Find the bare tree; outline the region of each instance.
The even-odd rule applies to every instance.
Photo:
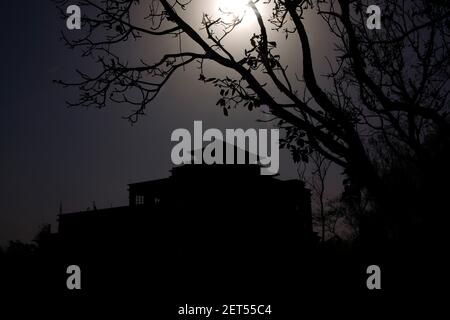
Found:
[[[313,222],[320,227],[321,242],[325,242],[327,237],[327,227],[328,223],[327,214],[327,204],[328,200],[326,196],[327,178],[332,162],[319,153],[314,151],[309,157],[308,163],[300,163],[298,170],[299,176],[307,185],[311,189],[313,202],[317,205],[313,209]],[[310,174],[306,174],[308,170]]]
[[[82,48],[84,55],[96,58],[101,69],[98,74],[90,75],[79,71],[80,81],[62,84],[80,88],[80,99],[70,105],[104,108],[110,102],[123,103],[136,107],[126,119],[136,122],[176,72],[190,64],[197,63],[200,71],[199,80],[218,88],[220,98],[217,103],[227,115],[230,108],[241,105],[251,109],[266,105],[281,127],[286,128],[287,138],[284,144],[299,159],[307,157],[313,149],[327,159],[342,167],[357,187],[365,189],[380,204],[386,203],[389,196],[385,191],[376,160],[367,143],[370,138],[382,139],[389,152],[401,154],[401,159],[419,166],[427,156],[424,141],[429,134],[449,135],[450,127],[448,119],[450,66],[449,56],[450,30],[450,9],[445,1],[412,1],[381,0],[383,13],[382,30],[367,30],[366,25],[366,10],[371,1],[364,0],[285,0],[249,1],[248,5],[257,22],[257,30],[249,40],[249,47],[242,42],[241,55],[233,54],[225,44],[242,21],[238,16],[231,21],[204,13],[200,29],[187,22],[191,1],[173,0],[80,0],[83,13],[83,36],[76,39],[64,38],[70,48]],[[144,55],[137,65],[132,65],[116,53],[115,47],[129,41],[149,41],[150,37],[172,37],[190,42],[189,47],[180,45],[175,52],[167,52],[157,63],[147,63]],[[323,20],[329,25],[329,34],[321,36],[334,43],[337,55],[328,59],[330,71],[326,77],[333,85],[321,86],[314,66],[316,53],[312,51],[305,21],[306,14]],[[283,62],[283,55],[277,42],[286,41],[302,61],[301,76],[291,73]],[[204,68],[205,62],[212,62],[226,70],[224,76],[216,78],[208,77]],[[271,10],[270,17],[265,19],[261,11],[262,6]],[[273,30],[285,37],[270,38]],[[196,48],[190,52],[182,47]],[[64,0],[60,10],[64,10]]]

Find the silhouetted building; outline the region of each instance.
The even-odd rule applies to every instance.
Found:
[[[138,231],[146,222],[143,232],[156,228],[169,228],[168,232],[175,230],[177,224],[181,227],[190,226],[192,232],[207,228],[203,232],[216,232],[221,229],[232,233],[238,230],[251,233],[260,227],[268,233],[281,232],[292,228],[297,236],[307,239],[312,233],[310,192],[300,180],[283,181],[271,176],[260,175],[260,165],[184,165],[173,169],[170,178],[131,184],[129,186],[129,205],[125,207],[61,214],[59,216],[59,234],[64,237],[83,238],[101,234],[103,238]]]
[[[59,271],[72,264],[80,264],[87,274],[87,282],[94,291],[116,286],[127,287],[132,283],[137,285],[150,274],[153,280],[158,278],[158,290],[189,290],[199,285],[210,288],[233,287],[245,283],[247,287],[264,286],[269,279],[277,279],[285,273],[293,272],[309,260],[306,253],[315,238],[312,230],[310,192],[300,180],[282,181],[273,176],[262,176],[258,165],[192,165],[175,167],[168,178],[129,185],[129,206],[105,209],[92,209],[82,212],[59,214],[59,231],[40,242],[41,252],[56,262],[54,272],[65,276]],[[276,278],[269,278],[269,274],[278,274]],[[118,274],[123,282],[118,284]],[[57,285],[66,281],[56,280]]]
[[[221,281],[248,281],[250,272],[255,282],[268,274],[289,268],[296,268],[315,237],[312,230],[310,192],[300,180],[281,181],[274,176],[261,175],[261,167],[256,164],[219,165],[191,164],[173,168],[168,178],[129,185],[129,205],[124,207],[59,214],[59,231],[52,239],[50,252],[64,263],[85,263],[97,277],[104,275],[105,269],[112,265],[127,270],[127,274],[144,275],[149,273],[170,275],[174,284],[187,283],[201,277],[204,284],[208,283],[209,276],[214,277],[217,272],[221,272]],[[247,164],[250,155],[246,153]],[[99,287],[102,281],[96,280]]]

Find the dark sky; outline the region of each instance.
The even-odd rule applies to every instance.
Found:
[[[79,68],[85,70],[91,68],[91,62],[80,58],[80,52],[68,50],[59,39],[60,31],[66,26],[50,0],[29,0],[25,1],[0,1],[2,50],[0,51],[2,66],[0,117],[0,245],[4,245],[8,240],[30,240],[43,223],[52,223],[54,230],[60,202],[64,212],[84,210],[95,201],[98,208],[123,205],[127,203],[127,184],[168,176],[171,167],[170,152],[171,148],[170,135],[176,128],[193,128],[193,120],[203,120],[205,128],[235,128],[262,127],[256,120],[262,117],[262,113],[239,110],[226,117],[216,106],[217,92],[197,81],[198,73],[194,66],[177,74],[150,108],[147,116],[133,126],[121,118],[130,110],[125,106],[110,106],[103,110],[78,108],[68,109],[64,102],[74,96],[74,91],[64,89],[52,83],[54,79],[75,79],[74,69]],[[296,168],[292,163],[287,152],[282,152],[280,172],[282,178],[296,177]],[[129,55],[149,54],[153,55],[166,49],[161,43],[149,43]],[[324,46],[322,39],[312,39],[313,45]],[[293,58],[299,51],[293,50]]]

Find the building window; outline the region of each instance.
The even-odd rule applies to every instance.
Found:
[[[136,206],[144,205],[144,196],[140,195],[137,195],[136,198],[136,202],[135,200]]]
[[[155,205],[159,205],[160,203],[160,198],[156,197],[155,196],[154,201]]]

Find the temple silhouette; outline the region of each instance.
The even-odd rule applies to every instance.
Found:
[[[128,185],[129,199],[129,206],[103,209],[92,208],[88,211],[59,214],[57,238],[70,244],[74,252],[85,242],[90,247],[97,242],[105,246],[116,241],[125,241],[131,238],[149,238],[161,233],[165,236],[182,237],[184,242],[200,238],[214,239],[220,242],[220,237],[227,238],[231,235],[245,239],[256,237],[262,242],[266,242],[274,235],[283,235],[305,241],[312,236],[312,226],[310,192],[301,180],[292,180],[282,181],[273,176],[261,176],[259,165],[250,164],[242,165],[197,165],[193,164],[172,168],[170,177],[163,179],[136,183]]]
[[[119,234],[144,235],[164,233],[176,237],[185,236],[184,241],[203,235],[217,239],[222,232],[224,238],[228,232],[245,238],[255,235],[268,239],[271,234],[285,234],[292,227],[293,237],[298,237],[305,241],[312,236],[312,224],[310,192],[300,180],[281,181],[275,176],[260,175],[261,164],[250,162],[250,155],[248,151],[233,145],[235,163],[237,163],[238,153],[245,154],[245,164],[186,164],[173,168],[168,178],[131,184],[128,186],[129,198],[128,206],[98,210],[95,206],[91,210],[71,213],[60,213],[58,217],[58,236],[65,239],[81,242],[101,237],[102,241],[118,239]],[[196,153],[191,151],[193,161]],[[224,142],[224,151],[229,145]]]
[[[105,266],[121,264],[123,269],[133,267],[126,274],[146,274],[147,268],[156,269],[163,275],[172,269],[172,278],[198,280],[194,274],[206,281],[205,275],[220,270],[230,272],[229,277],[221,276],[221,280],[242,278],[244,270],[255,275],[256,269],[267,274],[276,266],[289,266],[291,261],[297,261],[304,248],[308,248],[315,238],[312,228],[310,192],[300,180],[281,180],[274,176],[261,175],[259,164],[210,165],[186,164],[172,169],[169,178],[130,184],[128,188],[129,196],[129,206],[103,209],[91,208],[87,211],[58,214],[58,232],[41,238],[39,247],[50,257],[56,257],[63,264],[80,264],[95,274],[95,283],[102,287],[105,281],[100,280],[105,276]],[[244,279],[252,279],[247,275]]]

